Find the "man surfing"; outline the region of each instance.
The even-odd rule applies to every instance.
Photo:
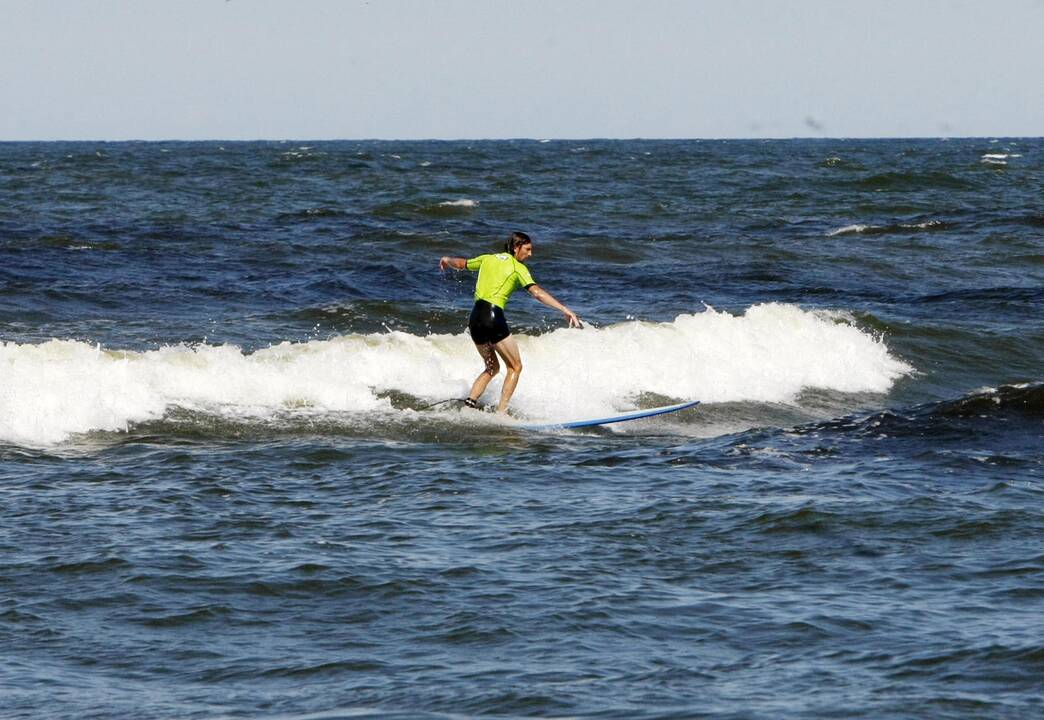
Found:
[[[485,364],[485,368],[474,381],[465,404],[477,408],[477,401],[500,368],[498,357],[508,366],[497,410],[497,414],[505,414],[511,397],[516,388],[522,368],[520,353],[516,340],[512,337],[504,313],[505,306],[512,293],[519,288],[525,288],[538,301],[564,313],[571,327],[583,327],[576,314],[535,283],[524,262],[533,254],[533,245],[530,237],[524,232],[513,232],[506,245],[504,253],[486,254],[470,258],[442,256],[439,263],[440,270],[450,267],[459,270],[478,271],[478,276],[474,296],[476,300],[469,319],[469,330],[473,341]]]

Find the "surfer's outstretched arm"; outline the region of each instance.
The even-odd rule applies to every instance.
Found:
[[[460,257],[444,256],[440,258],[439,265],[440,270],[445,270],[448,266],[458,270],[466,270],[467,262],[466,258]]]
[[[528,287],[528,290],[533,297],[542,303],[546,305],[562,312],[568,319],[570,327],[582,328],[582,323],[576,314],[558,301],[548,292],[538,285],[534,284]]]

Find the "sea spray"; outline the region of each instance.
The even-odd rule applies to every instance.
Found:
[[[515,405],[521,410],[538,417],[560,414],[582,416],[632,409],[634,398],[643,393],[655,393],[671,400],[700,399],[706,403],[743,401],[788,402],[808,387],[850,392],[886,392],[897,378],[910,371],[910,366],[890,354],[883,341],[851,324],[843,314],[803,310],[795,305],[756,304],[739,317],[707,307],[702,313],[680,315],[671,323],[630,322],[580,333],[563,329],[539,338],[521,339],[526,368]]]
[[[467,334],[418,336],[399,331],[294,343],[285,342],[247,354],[233,345],[178,345],[142,352],[106,350],[81,341],[55,340],[39,344],[4,343],[0,348],[0,440],[27,446],[59,443],[78,432],[125,430],[135,423],[157,419],[176,408],[237,418],[269,419],[289,413],[397,413],[385,394],[398,391],[425,400],[464,395],[482,364]],[[889,353],[883,341],[850,323],[843,314],[804,310],[794,305],[761,304],[738,316],[709,308],[662,323],[630,321],[602,328],[560,329],[541,336],[518,336],[525,368],[512,407],[529,417],[548,421],[631,410],[641,394],[651,393],[670,399],[699,399],[707,403],[739,401],[788,402],[808,387],[848,392],[886,392],[894,381],[912,368]],[[499,391],[500,376],[487,391],[494,398]]]

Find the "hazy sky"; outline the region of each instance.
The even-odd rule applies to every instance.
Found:
[[[0,139],[501,138],[891,136],[1042,136],[1044,125],[1044,0],[224,0],[0,0]]]

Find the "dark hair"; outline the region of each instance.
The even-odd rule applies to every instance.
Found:
[[[505,248],[508,254],[514,255],[515,250],[522,245],[531,244],[531,238],[526,233],[519,231],[514,231],[506,243]]]

